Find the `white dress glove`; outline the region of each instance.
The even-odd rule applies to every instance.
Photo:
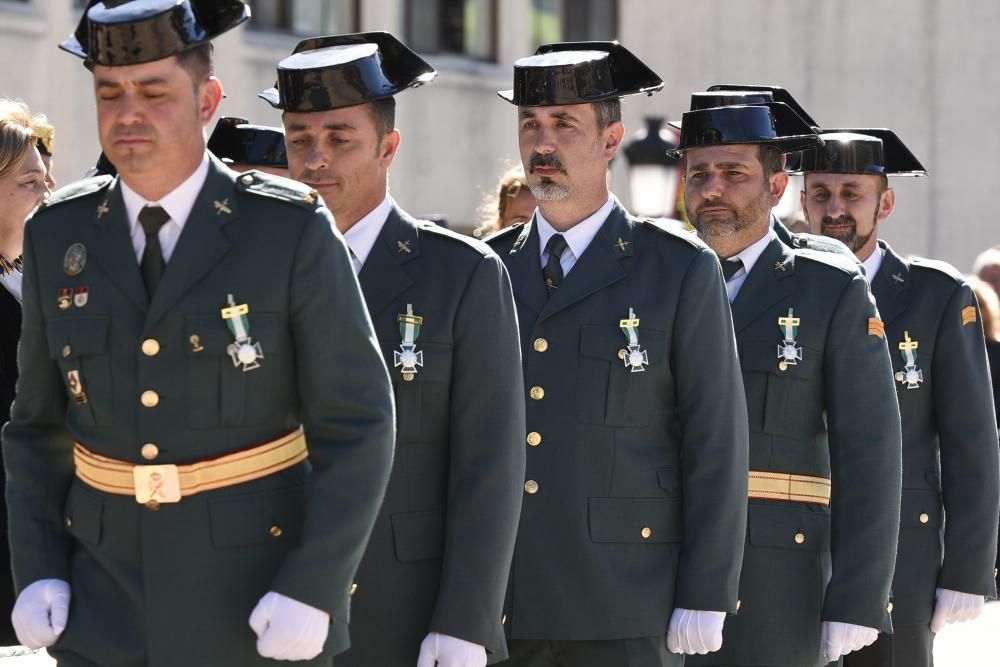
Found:
[[[863,626],[839,622],[822,622],[822,635],[821,646],[827,662],[835,662],[843,656],[872,644],[877,639],[878,633],[876,629]]]
[[[668,625],[667,636],[667,649],[673,653],[690,655],[699,654],[704,654],[720,650],[722,644],[722,631],[726,612],[714,611],[690,610],[679,608],[674,608]]]
[[[938,588],[935,595],[936,602],[930,626],[932,633],[939,633],[947,623],[962,622],[975,619],[981,614],[985,601],[983,596],[959,592],[951,590]]]
[[[322,652],[329,631],[330,617],[328,613],[272,591],[263,596],[251,614],[249,624],[258,637],[257,646],[258,653],[263,657],[278,660],[306,660],[314,658]]]
[[[487,660],[486,647],[447,635],[431,632],[426,637],[422,643],[416,667],[435,667],[435,663],[440,667],[485,667]]]
[[[18,596],[11,616],[11,620],[19,642],[27,648],[38,649],[53,645],[65,629],[67,622],[71,595],[69,582],[58,579],[42,579],[34,582],[25,588]]]

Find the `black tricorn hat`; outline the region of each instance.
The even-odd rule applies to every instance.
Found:
[[[772,102],[766,104],[717,107],[686,112],[683,116],[680,143],[677,149],[668,153],[672,157],[680,157],[686,151],[693,148],[731,144],[772,144],[785,153],[801,150],[822,144],[822,141],[813,129],[784,103]]]
[[[60,44],[60,48],[84,59],[86,65],[124,66],[155,61],[178,54],[205,43],[246,21],[250,15],[250,7],[238,0],[90,0],[74,34]]]
[[[662,89],[664,84],[661,78],[619,42],[590,41],[545,44],[539,47],[534,55],[518,60],[514,66],[514,83],[511,90],[498,91],[497,95],[516,106],[555,106],[590,103],[637,94],[652,94]]]
[[[820,135],[825,143],[822,147],[802,151],[800,164],[792,173],[820,172],[825,173],[850,173],[913,176],[927,176],[926,169],[892,130],[881,128],[841,128],[823,130]]]
[[[707,92],[728,92],[752,96],[756,94],[770,94],[774,102],[784,103],[799,115],[801,119],[818,131],[820,126],[804,109],[787,90],[779,86],[761,85],[725,84],[716,84],[708,87]],[[745,104],[753,104],[757,102],[745,102]]]
[[[284,132],[282,128],[249,124],[245,119],[233,117],[221,117],[208,140],[207,149],[225,162],[253,166],[267,166],[283,168],[288,167]]]
[[[367,32],[311,38],[300,42],[291,55],[277,64],[277,86],[257,94],[274,108],[296,112],[313,112],[358,105],[393,96],[407,89],[431,82],[438,75],[433,67],[388,32]]]

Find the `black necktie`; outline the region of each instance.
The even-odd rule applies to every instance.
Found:
[[[138,220],[145,233],[146,241],[140,264],[141,273],[146,287],[147,294],[151,299],[163,275],[165,266],[158,234],[159,230],[170,218],[169,214],[159,206],[145,206],[139,213]]]
[[[723,260],[721,263],[723,273],[727,283],[743,266],[742,260],[738,259],[732,260]]]
[[[554,234],[548,241],[546,245],[546,251],[548,254],[547,262],[543,270],[543,275],[548,296],[551,296],[554,291],[559,287],[564,277],[560,259],[562,254],[567,247],[567,243],[564,237],[559,234]]]

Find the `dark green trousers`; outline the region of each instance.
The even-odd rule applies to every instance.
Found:
[[[503,663],[504,667],[682,667],[684,656],[671,653],[667,650],[664,634],[652,637],[611,640],[577,641],[521,640],[508,640],[509,660]]]

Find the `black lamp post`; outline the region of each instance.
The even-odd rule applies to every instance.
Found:
[[[680,160],[668,157],[667,151],[676,148],[678,144],[671,129],[664,127],[664,117],[645,117],[646,128],[638,131],[623,149],[629,164],[629,178],[631,210],[636,215],[650,217],[676,217],[676,204],[680,181]]]

